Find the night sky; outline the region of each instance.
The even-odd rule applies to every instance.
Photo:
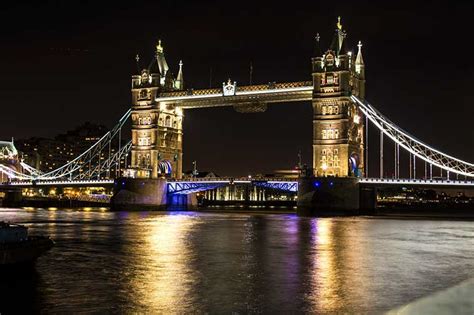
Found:
[[[52,137],[87,121],[101,123],[111,127],[130,106],[130,76],[136,73],[135,54],[140,53],[142,67],[146,67],[152,59],[157,40],[162,38],[166,59],[175,74],[179,60],[183,60],[186,87],[208,88],[212,69],[212,86],[219,87],[229,76],[241,86],[249,82],[249,63],[253,64],[253,82],[258,83],[311,80],[310,60],[314,47],[314,36],[319,31],[324,48],[328,46],[333,35],[337,16],[342,16],[342,24],[348,35],[349,48],[355,49],[358,40],[362,40],[367,80],[367,100],[397,124],[428,144],[461,159],[474,163],[474,39],[474,3],[457,1],[434,2],[424,1],[397,2],[387,1],[376,6],[374,1],[306,1],[288,1],[285,6],[279,1],[267,2],[219,1],[213,2],[159,1],[147,2],[51,1],[41,4],[13,1],[1,4],[0,95],[1,104],[0,127],[0,140],[38,136]],[[266,113],[240,114],[229,108],[189,110],[185,112],[184,137],[184,169],[190,169],[192,160],[197,160],[200,170],[211,170],[221,175],[240,175],[292,168],[297,161],[297,152],[302,150],[304,162],[311,163],[312,109],[309,102],[270,105]]]

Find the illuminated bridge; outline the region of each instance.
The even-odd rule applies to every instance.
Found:
[[[311,81],[241,85],[229,79],[221,87],[209,89],[184,89],[183,62],[176,77],[171,77],[161,41],[157,44],[155,58],[151,65],[132,77],[132,106],[119,120],[117,124],[91,147],[68,163],[54,170],[43,172],[23,162],[21,170],[11,168],[0,163],[0,172],[9,179],[0,188],[23,188],[55,185],[62,186],[112,185],[117,177],[115,187],[128,193],[115,192],[121,197],[134,195],[134,202],[160,202],[156,192],[175,195],[186,195],[230,185],[243,184],[290,192],[302,192],[302,188],[295,180],[275,179],[239,179],[221,178],[201,180],[182,180],[182,148],[184,111],[206,107],[232,106],[239,113],[264,112],[268,106],[275,103],[310,102],[313,109],[313,162],[305,176],[313,177],[313,189],[320,179],[346,179],[363,187],[474,187],[474,164],[454,157],[431,146],[399,127],[365,99],[365,66],[362,56],[362,45],[360,41],[355,52],[347,49],[346,34],[339,20],[331,45],[326,51],[321,49],[318,34],[315,44],[315,55],[311,62]],[[131,141],[123,141],[122,130],[129,119],[131,120]],[[378,134],[377,140],[369,138],[369,128],[375,128]],[[377,165],[378,174],[369,174],[369,165]],[[369,152],[378,152],[378,159],[369,161]],[[472,148],[472,139],[467,139],[466,148]],[[140,188],[148,194],[142,198]]]

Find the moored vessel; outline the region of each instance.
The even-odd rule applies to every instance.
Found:
[[[46,236],[29,236],[27,227],[22,225],[12,224],[5,222],[0,222],[0,266],[10,266],[22,264],[29,264],[34,262],[41,255],[53,247],[54,243],[52,239]]]

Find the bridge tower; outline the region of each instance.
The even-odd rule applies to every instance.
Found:
[[[165,58],[162,44],[159,40],[154,59],[148,68],[141,70],[140,74],[132,76],[132,134],[131,167],[135,177],[142,178],[160,178],[164,177],[181,178],[182,172],[182,131],[183,111],[172,104],[165,104],[156,102],[156,97],[160,92],[182,90],[184,86],[182,61],[179,65],[179,73],[175,79],[171,73]],[[137,64],[139,59],[137,55]]]
[[[360,41],[356,58],[346,47],[346,32],[343,30],[339,16],[333,39],[328,50],[323,53],[320,46],[320,40],[319,33],[316,37],[316,48],[315,55],[312,59],[312,66],[314,90],[313,95],[313,168],[316,176],[360,177],[364,175],[364,123],[361,115],[355,103],[351,101],[350,96],[355,95],[363,100],[365,93],[365,67],[363,61]]]

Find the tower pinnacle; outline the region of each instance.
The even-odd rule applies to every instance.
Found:
[[[162,39],[158,40],[158,45],[157,43],[156,49],[157,53],[163,53],[163,48],[161,44],[161,40]]]
[[[338,16],[337,28],[340,30],[342,30],[341,18],[342,17]]]
[[[182,90],[184,87],[184,83],[183,68],[183,64],[182,60],[180,60],[179,65],[179,71],[177,77],[175,81],[175,88],[179,90]]]
[[[364,65],[364,63],[362,55],[362,50],[361,52],[362,45],[361,41],[359,41],[357,47],[358,45],[358,52],[356,57],[356,61],[355,62],[356,66],[359,65]]]

